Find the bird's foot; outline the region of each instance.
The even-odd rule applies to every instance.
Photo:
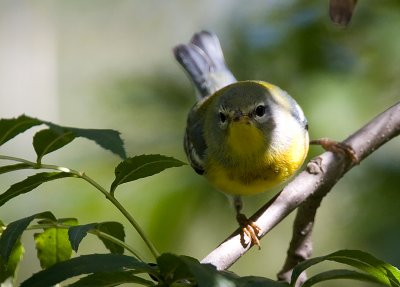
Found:
[[[338,142],[331,139],[325,138],[320,138],[322,139],[312,140],[311,139],[310,144],[315,145],[319,145],[324,149],[327,151],[330,151],[336,154],[340,154],[350,158],[351,161],[353,165],[359,164],[359,160],[355,152],[351,146],[347,144],[342,142]]]
[[[258,237],[258,235],[261,230],[261,229],[256,223],[249,219],[243,214],[242,213],[238,213],[236,217],[239,224],[242,229],[241,234],[241,243],[244,247],[247,245],[244,238],[245,234],[250,240],[250,244],[258,246],[259,249],[261,249],[260,241]]]

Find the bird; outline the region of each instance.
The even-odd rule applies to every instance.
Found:
[[[194,85],[196,92],[196,101],[188,114],[184,138],[184,149],[190,164],[195,172],[203,176],[217,189],[230,196],[233,200],[236,213],[236,219],[241,229],[242,241],[244,245],[244,235],[249,238],[248,242],[260,248],[259,233],[261,229],[242,213],[243,204],[242,197],[262,193],[292,177],[302,165],[307,155],[309,146],[308,122],[299,104],[286,92],[277,86],[263,80],[237,80],[226,64],[220,42],[216,34],[209,31],[201,31],[194,34],[188,43],[176,45],[172,50],[177,61],[184,69]]]

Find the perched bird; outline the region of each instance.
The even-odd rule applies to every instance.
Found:
[[[307,121],[301,108],[292,97],[275,85],[262,81],[237,81],[226,65],[219,40],[215,34],[204,30],[194,35],[189,43],[176,46],[173,51],[176,58],[189,75],[197,90],[197,102],[189,112],[184,140],[184,148],[191,166],[199,174],[203,175],[219,190],[233,197],[239,225],[243,228],[242,235],[246,234],[253,244],[260,246],[258,235],[260,228],[241,213],[242,205],[241,196],[261,193],[291,177],[301,166],[308,152],[309,142]]]

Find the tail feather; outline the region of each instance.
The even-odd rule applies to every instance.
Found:
[[[237,81],[226,65],[219,41],[216,35],[207,31],[201,31],[203,32],[196,33],[188,44],[181,44],[175,47],[173,51],[176,59],[186,71],[191,79],[194,83],[200,95],[200,98],[206,97],[223,87]]]

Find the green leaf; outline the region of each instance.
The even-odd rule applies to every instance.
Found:
[[[119,132],[111,129],[87,129],[68,127],[61,126],[54,124],[50,122],[42,122],[47,125],[52,129],[56,131],[60,131],[61,130],[65,131],[69,131],[77,137],[82,137],[93,141],[103,148],[112,152],[117,155],[123,159],[126,159],[126,152],[124,148],[124,144]]]
[[[86,236],[88,231],[95,229],[98,224],[96,223],[90,223],[90,224],[74,226],[68,229],[68,233],[69,239],[72,249],[76,252],[77,252],[81,241]]]
[[[174,167],[178,167],[186,164],[185,163],[174,158],[161,155],[141,155],[126,159],[117,166],[115,170],[115,179],[111,186],[111,192],[113,193],[118,185],[156,174],[166,169]]]
[[[7,278],[11,277],[15,277],[15,273],[19,263],[21,260],[23,256],[24,252],[24,248],[20,241],[18,239],[17,241],[13,247],[7,262],[3,261],[3,260],[0,256],[0,283],[5,281]]]
[[[112,236],[118,239],[124,243],[125,237],[124,227],[121,223],[117,222],[103,222],[98,224],[96,229],[97,229],[102,232]],[[108,250],[112,253],[119,254],[123,254],[125,249],[121,246],[105,238],[99,236],[99,238],[104,244]]]
[[[109,129],[90,129],[68,128],[73,132],[74,132],[77,137],[83,137],[90,140],[94,141],[100,146],[105,149],[110,151],[119,156],[120,158],[125,159],[127,158],[125,149],[123,141],[120,136],[120,133],[117,131]]]
[[[157,263],[160,270],[161,276],[167,285],[169,286],[173,284],[181,283],[187,281],[192,281],[193,285],[201,287],[235,287],[234,279],[230,276],[228,276],[223,272],[219,272],[212,264],[202,264],[196,259],[186,256],[179,256],[172,254],[166,253],[157,258]]]
[[[359,281],[363,281],[377,283],[381,283],[376,278],[372,276],[365,273],[361,273],[356,271],[350,270],[339,269],[337,270],[332,270],[320,273],[312,277],[305,281],[302,287],[309,287],[321,282],[330,280],[339,279],[350,279]]]
[[[118,271],[120,272],[115,272],[97,273],[89,275],[83,278],[72,284],[68,285],[68,287],[89,287],[87,286],[110,287],[117,286],[124,283],[134,283],[146,286],[156,286],[153,282],[142,278],[135,275],[135,272],[123,271]]]
[[[55,264],[49,268],[35,274],[21,284],[20,287],[36,287],[51,286],[73,277],[87,274],[103,272],[115,272],[129,270],[139,273],[147,273],[156,274],[156,270],[147,264],[129,256],[114,254],[91,254],[89,255],[85,255]]]
[[[13,198],[22,194],[27,193],[31,191],[42,184],[42,183],[62,178],[69,177],[74,177],[74,175],[69,173],[63,172],[44,172],[42,173],[38,173],[32,176],[27,177],[26,179],[22,181],[12,185],[7,191],[0,195],[0,207]]]
[[[56,227],[47,228],[41,233],[34,234],[35,243],[37,251],[37,255],[40,262],[41,267],[45,269],[59,262],[67,260],[71,257],[72,251],[71,245],[69,241],[68,234],[68,229],[64,228],[60,228]],[[71,219],[65,220],[61,219],[56,222],[61,224],[68,225],[72,226],[77,224],[77,219]]]
[[[112,236],[120,241],[124,242],[125,236],[124,228],[122,224],[118,222],[103,222],[101,223],[93,223],[71,227],[68,232],[69,234],[69,238],[72,247],[75,252],[77,252],[80,243],[82,239],[86,236],[89,231],[93,230],[97,230],[101,232]],[[125,248],[105,238],[98,235],[99,239],[103,242],[107,249],[112,253],[119,254],[123,254]]]
[[[44,134],[39,135],[39,139],[36,139],[35,150],[39,149],[37,152],[39,158],[52,151],[54,151],[64,146],[73,140],[73,137],[82,137],[93,141],[103,148],[110,151],[124,159],[126,159],[126,153],[123,142],[118,131],[107,129],[85,129],[61,126],[50,122],[23,115],[17,118],[0,120],[0,146],[20,133],[21,133],[34,126],[44,124],[48,126],[52,132],[44,132]],[[62,137],[57,139],[57,135]]]
[[[199,287],[236,287],[236,285],[232,279],[224,276],[222,272],[218,272],[214,266],[210,264],[202,264],[197,260],[193,258],[186,256],[179,256],[182,260],[187,266],[195,278],[197,283]]]
[[[181,259],[179,256],[169,253],[165,253],[157,258],[157,263],[162,277],[165,280],[167,284],[171,284],[177,281],[192,278],[193,276],[188,267]]]
[[[17,118],[7,119],[1,119],[0,122],[0,145],[2,145],[19,134],[24,132],[34,126],[36,126],[42,124],[40,120],[26,116],[27,115],[22,115]]]
[[[341,250],[325,256],[313,258],[305,261],[299,264],[294,268],[291,279],[292,283],[296,282],[301,273],[308,268],[314,265],[327,260],[345,264],[356,268],[365,272],[376,279],[377,281],[386,286],[400,286],[400,271],[393,266],[380,260],[365,252],[357,250]]]
[[[283,282],[275,281],[267,278],[252,276],[245,276],[247,277],[242,277],[237,279],[236,282],[236,287],[290,287],[290,284]]]
[[[0,255],[0,283],[4,282],[7,279],[11,277],[14,278],[17,267],[22,258],[24,253],[24,249],[20,241],[18,239],[17,241],[12,249],[12,250],[7,262],[6,263]],[[4,223],[0,220],[0,235],[3,231],[4,226],[5,227]]]
[[[33,167],[29,164],[23,163],[18,163],[20,164],[9,165],[0,167],[0,174],[2,174],[14,171],[19,170],[31,168]]]
[[[34,215],[20,219],[9,224],[8,225],[1,235],[0,240],[0,256],[2,257],[3,261],[7,262],[12,251],[14,247],[21,235],[32,221],[35,219],[43,218],[52,220],[56,220],[54,216],[51,212],[45,212],[41,213],[35,214]]]
[[[59,149],[66,145],[75,139],[75,134],[67,129],[59,128],[61,129],[50,129],[42,130],[36,133],[33,139],[33,144],[35,151],[37,155],[37,162],[40,162],[43,156],[49,153]]]

